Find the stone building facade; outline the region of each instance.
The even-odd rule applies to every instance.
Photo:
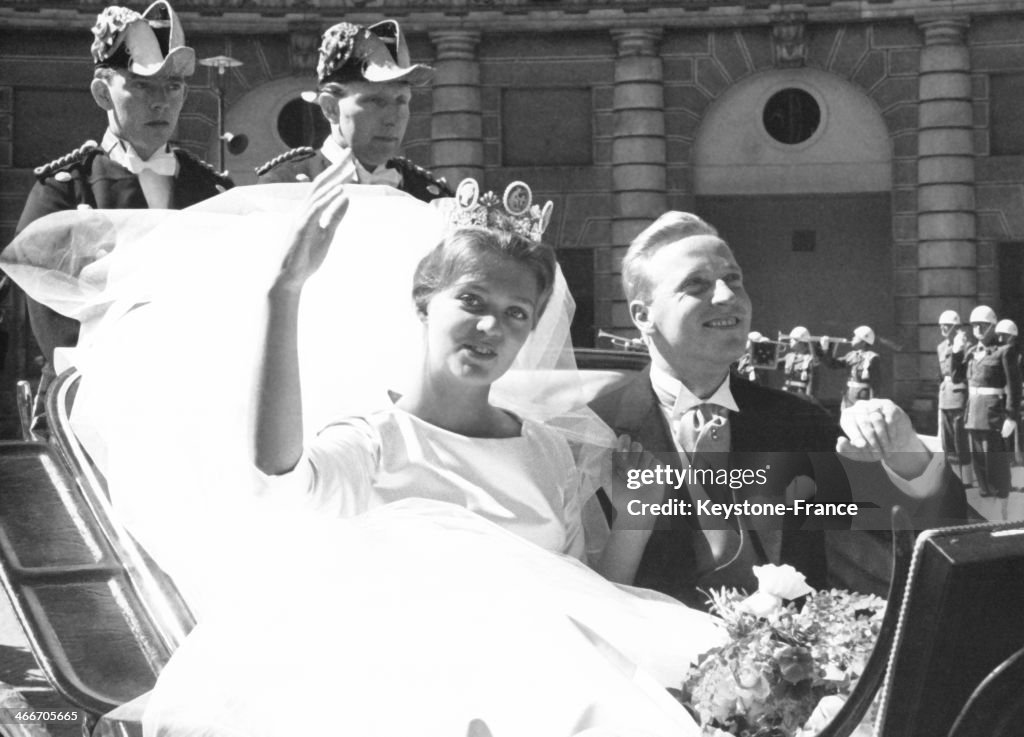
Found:
[[[454,180],[473,175],[490,189],[521,178],[557,207],[550,233],[580,305],[574,338],[592,345],[598,328],[628,333],[630,325],[618,280],[618,260],[633,235],[667,208],[694,210],[716,225],[737,252],[755,303],[754,328],[769,335],[803,324],[813,333],[846,336],[859,324],[871,324],[880,337],[888,393],[932,424],[938,313],[951,307],[965,316],[976,303],[991,304],[1001,316],[1024,320],[1024,125],[1024,4],[1018,0],[817,0],[805,3],[752,0],[181,0],[174,5],[200,58],[225,53],[244,62],[223,78],[225,129],[249,136],[249,149],[223,162],[239,183],[253,182],[252,168],[293,145],[315,142],[318,115],[299,96],[312,87],[318,33],[332,22],[400,19],[415,58],[437,68],[432,88],[416,90],[404,154]],[[102,2],[0,0],[0,239],[10,240],[35,167],[103,133],[103,119],[89,97],[88,29]],[[213,163],[219,158],[216,79],[199,67],[175,138]],[[31,372],[29,339],[13,297],[6,298],[4,328],[10,336],[2,381]],[[843,378],[832,374],[823,385],[826,396],[837,395]]]

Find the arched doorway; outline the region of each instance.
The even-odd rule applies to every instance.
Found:
[[[797,325],[807,326],[813,334],[847,337],[856,325],[870,324],[886,345],[875,344],[883,358],[887,394],[892,384],[892,353],[896,349],[891,216],[891,144],[886,126],[874,103],[852,84],[818,69],[775,70],[748,78],[725,93],[707,113],[695,140],[694,177],[697,211],[716,226],[733,247],[744,272],[754,305],[753,328],[772,337]],[[822,370],[819,395],[828,405],[838,401],[845,379],[843,372]]]

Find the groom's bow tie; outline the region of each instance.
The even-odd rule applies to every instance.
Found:
[[[360,172],[360,182],[365,184],[380,185],[385,185],[396,188],[400,187],[402,183],[402,176],[400,172],[387,166],[381,166],[372,172],[366,171]]]

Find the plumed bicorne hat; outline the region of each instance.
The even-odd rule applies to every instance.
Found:
[[[157,0],[142,13],[119,6],[106,7],[98,16],[93,29],[94,40],[91,49],[95,66],[123,69],[141,76],[173,75],[190,76],[195,69],[195,50],[185,45],[185,37],[176,13],[166,0]]]
[[[411,64],[408,48],[398,22],[394,20],[385,20],[369,26],[364,26],[345,22],[334,25],[323,33],[317,69],[318,83],[322,85],[332,82],[343,84],[348,82],[361,81],[378,83],[399,82],[415,85],[427,84],[433,74],[432,67],[422,64]]]

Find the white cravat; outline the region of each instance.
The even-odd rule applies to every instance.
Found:
[[[104,137],[102,147],[113,161],[138,176],[144,197],[151,209],[171,207],[174,177],[178,170],[178,160],[166,145],[153,154],[149,159],[143,160],[130,143],[119,138],[108,129]]]
[[[660,408],[672,432],[677,451],[691,453],[700,444],[700,450],[711,450],[704,444],[715,443],[714,450],[724,452],[730,450],[727,421],[730,412],[738,412],[739,408],[732,395],[728,375],[709,397],[702,399],[693,394],[684,384],[652,364],[650,375],[652,386],[659,400]],[[707,414],[695,413],[694,409],[715,404],[714,414],[717,419],[712,420]]]
[[[380,165],[372,172],[365,168],[354,155],[350,147],[343,147],[330,135],[325,141],[321,149],[324,156],[333,164],[345,161],[344,168],[348,170],[344,176],[344,180],[364,184],[374,184],[390,186],[398,189],[402,183],[402,176],[397,170],[390,168],[385,164]]]

